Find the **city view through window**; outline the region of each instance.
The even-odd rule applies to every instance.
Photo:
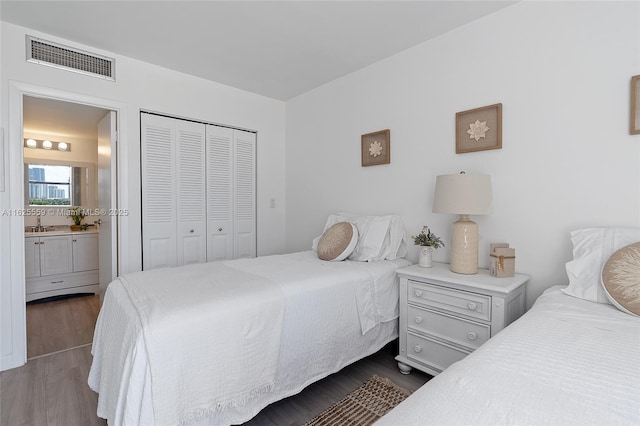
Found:
[[[71,205],[72,166],[58,166],[29,164],[28,168],[29,180],[29,205]]]

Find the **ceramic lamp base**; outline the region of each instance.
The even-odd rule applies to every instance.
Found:
[[[460,215],[459,220],[453,223],[452,228],[451,260],[450,267],[451,271],[460,274],[478,274],[478,228],[477,224],[469,219],[468,215]]]

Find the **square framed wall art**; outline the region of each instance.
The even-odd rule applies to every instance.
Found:
[[[456,153],[463,153],[502,148],[502,103],[496,104],[456,113]]]
[[[361,135],[362,167],[386,164],[390,164],[390,129],[379,131]]]

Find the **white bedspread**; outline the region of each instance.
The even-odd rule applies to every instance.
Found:
[[[209,263],[135,273],[118,278],[139,316],[150,370],[155,418],[162,424],[180,424],[230,406],[242,406],[250,399],[273,388],[279,359],[280,340],[284,313],[284,295],[278,285],[264,278],[228,267],[221,263]],[[262,363],[246,363],[246,357],[261,356]],[[226,350],[220,352],[221,343]]]
[[[452,366],[420,388],[414,394],[377,422],[375,426],[429,425],[640,425],[640,319],[621,312],[611,305],[589,302],[563,294],[557,286],[548,290],[540,297],[531,310],[468,357]]]
[[[268,404],[298,392],[309,384],[337,371],[354,361],[375,352],[397,336],[397,318],[398,293],[395,270],[410,263],[402,259],[372,263],[347,261],[343,262],[322,262],[310,251],[285,255],[221,262],[221,267],[231,275],[231,270],[277,286],[284,297],[284,319],[281,327],[271,320],[260,325],[266,328],[280,328],[281,338],[275,339],[279,347],[274,386],[271,391],[254,394],[242,404],[230,404],[217,411],[201,411],[202,416],[183,417],[190,424],[238,424],[250,419]],[[156,403],[155,373],[151,367],[155,362],[155,356],[145,342],[143,325],[129,295],[120,280],[110,284],[96,327],[93,349],[94,358],[89,377],[89,386],[98,393],[98,416],[108,419],[110,425],[153,425],[176,424],[162,422]],[[263,369],[268,361],[262,353],[229,348],[226,341],[216,337],[209,342],[200,342],[207,347],[206,357],[179,364],[180,371],[189,376],[197,375],[208,362],[228,370],[229,374],[242,376],[241,369],[252,371]],[[226,307],[225,313],[232,315],[254,315],[241,292],[237,294],[230,286],[224,299],[217,295],[219,305]],[[209,392],[189,398],[204,398],[205,403],[220,400],[219,392],[224,392],[218,381],[211,381]],[[167,340],[162,357],[174,357],[188,349]],[[184,299],[187,315],[176,315],[192,324],[202,320],[202,311],[195,315]],[[188,292],[191,280],[184,278],[175,283],[182,292]],[[261,389],[261,384],[247,379],[247,384],[253,389]],[[170,389],[176,397],[183,389]],[[180,330],[177,321],[172,329]]]

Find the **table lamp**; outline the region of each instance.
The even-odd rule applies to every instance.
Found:
[[[476,174],[468,174],[462,172],[458,174],[437,176],[432,212],[438,213],[459,214],[461,218],[452,224],[451,259],[450,268],[452,272],[463,274],[476,274],[478,270],[478,225],[469,219],[469,215],[484,215],[490,213],[492,197],[491,180],[490,175]]]

